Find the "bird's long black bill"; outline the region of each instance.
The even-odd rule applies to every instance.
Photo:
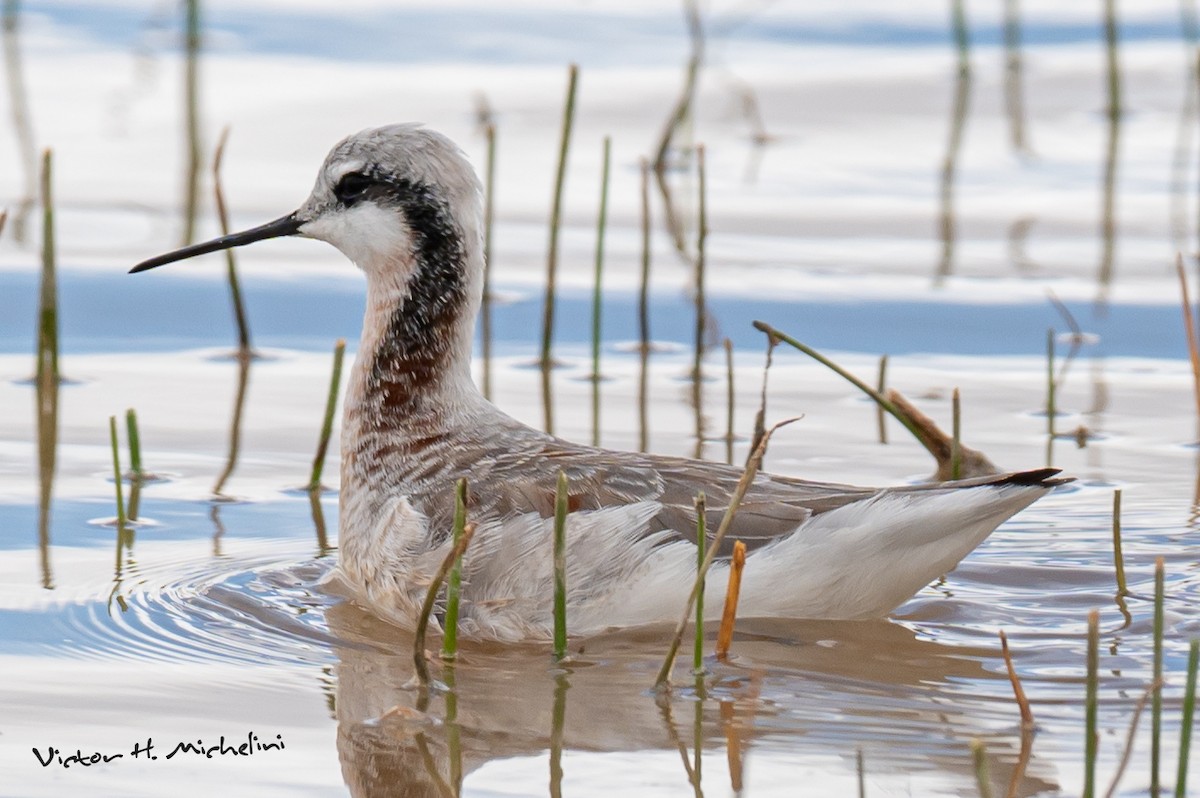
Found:
[[[145,260],[132,268],[129,273],[137,273],[173,262],[212,252],[239,246],[266,239],[297,234],[303,223],[295,212],[268,223],[243,231],[224,236],[205,242],[185,247]]]

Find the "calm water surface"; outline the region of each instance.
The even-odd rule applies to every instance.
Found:
[[[355,270],[322,244],[286,240],[239,253],[259,360],[239,369],[220,257],[127,279],[130,264],[177,244],[182,186],[181,67],[162,8],[134,3],[24,3],[19,52],[34,144],[55,146],[64,383],[53,402],[37,402],[32,384],[39,218],[15,225],[25,187],[19,128],[0,129],[0,201],[14,212],[0,242],[0,701],[0,795],[263,795],[835,795],[856,794],[860,760],[868,795],[979,795],[970,744],[981,740],[994,795],[1075,795],[1083,788],[1085,622],[1100,609],[1100,788],[1106,788],[1151,675],[1153,560],[1166,559],[1165,784],[1174,784],[1187,642],[1200,635],[1196,546],[1200,468],[1192,384],[1173,268],[1175,250],[1196,251],[1197,123],[1187,25],[1174,4],[1146,3],[1120,20],[1121,115],[1110,115],[1102,20],[1089,2],[1022,19],[1021,126],[1010,111],[1001,3],[970,5],[970,77],[958,71],[947,8],[929,2],[904,13],[864,2],[831,13],[788,7],[707,9],[707,62],[683,145],[703,140],[709,156],[709,343],[734,342],[734,432],[750,432],[762,382],[763,342],[749,321],[764,318],[873,381],[880,354],[890,354],[889,382],[948,427],[952,389],[962,390],[965,440],[1008,468],[1054,464],[1078,479],[1007,523],[961,565],[883,620],[854,623],[741,620],[729,662],[711,660],[698,683],[681,659],[669,699],[651,694],[668,633],[653,628],[572,641],[573,665],[556,669],[545,647],[467,644],[457,666],[435,669],[448,691],[412,690],[412,639],[343,600],[324,580],[337,558],[337,494],[304,495],[336,338],[357,339],[363,287]],[[676,5],[444,10],[350,2],[344,15],[264,0],[247,9],[207,7],[201,124],[206,148],[231,124],[224,183],[238,227],[287,213],[305,196],[320,158],[335,139],[369,124],[416,118],[446,131],[482,166],[485,151],[474,121],[480,93],[496,115],[499,143],[492,376],[497,404],[535,426],[543,419],[535,355],[549,202],[566,61],[579,61],[583,74],[566,203],[554,399],[558,434],[584,442],[592,436],[589,295],[601,136],[615,137],[599,432],[605,446],[637,448],[638,158],[652,152],[682,82],[690,45]],[[881,446],[873,407],[839,378],[795,353],[778,351],[770,379],[768,417],[805,416],[772,443],[769,470],[872,485],[919,480],[933,470],[928,456],[893,424]],[[688,379],[694,312],[687,259],[675,252],[656,190],[651,326],[649,449],[742,462],[746,440],[725,449],[726,379],[719,345],[708,352],[702,406],[695,408]],[[143,486],[133,533],[117,538],[107,423],[136,406],[146,467],[163,478]],[[1070,336],[1058,336],[1060,437],[1048,439],[1045,412],[1046,329],[1069,333],[1075,324],[1085,336],[1069,363]],[[670,182],[690,253],[695,234],[695,180],[684,147]],[[1039,728],[1024,740],[997,638],[1004,629]],[[1120,488],[1130,597],[1116,602],[1110,515],[1114,488]],[[1120,795],[1149,795],[1149,724],[1143,716]],[[199,236],[215,232],[205,176]]]

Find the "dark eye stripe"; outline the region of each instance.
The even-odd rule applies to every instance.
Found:
[[[334,195],[340,203],[348,207],[360,200],[370,187],[376,183],[370,176],[357,172],[349,172],[342,177],[334,189]]]

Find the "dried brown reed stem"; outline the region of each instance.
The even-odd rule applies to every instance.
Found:
[[[747,458],[748,464],[765,434],[765,423],[768,389],[768,377],[773,361],[773,353],[780,340],[771,333],[767,333],[767,347],[764,365],[759,408],[756,412],[750,448]]]
[[[1028,700],[1015,669],[1009,648],[1006,633],[1001,629],[999,637],[1008,675],[1021,716],[1023,729],[1033,729],[1035,725],[1034,717]]]
[[[1132,754],[1137,730],[1141,715],[1147,703],[1151,697],[1161,686],[1161,680],[1156,680],[1145,689],[1135,706],[1127,734],[1121,758],[1108,788],[1105,793],[1105,798],[1113,798]]]
[[[743,762],[741,737],[738,733],[734,713],[734,705],[732,701],[720,701],[719,706],[722,726],[726,744],[727,757],[732,791],[739,795],[743,788]]]
[[[228,455],[226,465],[213,487],[213,494],[219,496],[223,495],[224,486],[234,471],[239,457],[240,447],[240,430],[243,411],[247,392],[249,371],[252,360],[248,357],[237,357],[238,371],[238,381],[230,427]]]
[[[252,351],[248,320],[242,297],[233,248],[224,249],[227,268],[227,277],[238,333],[240,357],[248,357]],[[216,209],[222,235],[229,235],[230,227],[227,208],[224,197],[220,172],[225,148],[231,130],[227,125],[222,131],[214,155],[212,170],[214,185],[214,197]]]
[[[695,0],[685,0],[685,12],[690,36],[691,50],[685,72],[685,81],[679,97],[672,109],[659,141],[653,163],[654,174],[664,201],[665,222],[677,251],[686,256],[687,249],[683,232],[683,226],[678,216],[667,180],[668,156],[677,133],[689,118],[703,61],[705,38],[699,5]]]
[[[861,746],[856,749],[856,767],[858,790],[858,794],[859,798],[866,798],[865,767],[864,753]]]
[[[469,545],[476,528],[475,522],[467,522],[461,537],[453,545],[443,560],[429,585],[414,634],[413,657],[416,678],[421,686],[427,686],[430,681],[425,648],[425,640],[429,622],[440,588],[454,564],[464,553]]]
[[[743,541],[735,541],[730,566],[730,570],[723,612],[716,645],[716,656],[718,660],[723,661],[727,659],[733,636],[742,575],[744,568],[746,556],[746,547]]]
[[[186,162],[185,183],[182,247],[193,241],[199,201],[199,177],[203,160],[200,138],[199,103],[199,66],[201,42],[200,0],[185,0],[185,76],[184,97]]]
[[[952,434],[950,464],[950,477],[953,481],[962,478],[961,416],[961,398],[960,391],[956,386],[952,394]]]
[[[55,219],[55,208],[53,196],[53,153],[47,148],[42,155],[40,186],[43,213],[42,262],[39,292],[36,380],[40,383],[44,380],[59,383],[61,376],[59,361],[59,335]]]
[[[798,418],[790,418],[780,422],[768,429],[752,454],[735,489],[728,506],[687,599],[681,619],[677,625],[662,666],[656,678],[655,689],[661,691],[668,688],[670,674],[698,594],[702,588],[704,578],[712,564],[729,529],[745,494],[761,466],[762,460],[771,436],[779,429],[798,420]]]
[[[2,235],[6,225],[8,217],[8,213],[7,209],[0,209],[0,235]]]
[[[1181,253],[1177,253],[1176,267],[1181,289],[1181,299],[1185,331],[1194,380],[1194,395],[1197,408],[1197,417],[1200,418],[1200,344],[1197,339],[1196,326],[1189,297],[1186,274]]]

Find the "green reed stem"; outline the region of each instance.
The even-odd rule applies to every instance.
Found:
[[[725,338],[723,342],[726,364],[726,431],[725,435],[726,451],[726,462],[731,465],[733,461],[733,447],[735,439],[734,429],[735,423],[735,393],[733,343],[729,338]]]
[[[1190,749],[1190,744],[1195,708],[1198,666],[1200,666],[1200,640],[1194,639],[1190,643],[1185,692],[1183,702],[1180,738],[1179,758],[1175,792],[1176,798],[1184,798],[1186,794],[1186,782]]]
[[[974,771],[979,792],[981,798],[992,798],[992,791],[984,743],[979,738],[973,738],[970,742],[970,747],[972,754]]]
[[[879,395],[885,395],[886,387],[886,380],[888,361],[888,355],[882,355],[879,362],[877,386],[876,390]],[[879,442],[882,444],[888,444],[884,410],[883,406],[877,404],[876,408],[877,422],[879,434]]]
[[[554,580],[553,615],[553,640],[555,661],[560,661],[565,658],[567,652],[566,585],[566,517],[568,513],[568,480],[565,472],[560,471],[557,479],[553,536],[553,558]]]
[[[459,541],[453,545],[443,560],[429,585],[415,629],[413,647],[413,657],[416,677],[421,685],[428,685],[430,678],[426,659],[425,642],[429,621],[439,591],[454,563],[463,556],[472,538],[476,528],[474,523],[466,523]]]
[[[136,412],[132,407],[126,410],[126,423],[128,444],[130,452],[130,466],[132,474],[135,480],[141,480],[144,475],[141,457],[139,433]]]
[[[1151,736],[1150,789],[1151,795],[1157,797],[1161,788],[1160,779],[1162,712],[1163,656],[1165,585],[1165,562],[1162,556],[1156,558],[1154,580],[1155,585],[1153,619],[1153,679],[1156,686],[1153,693],[1151,708]]]
[[[251,355],[252,347],[247,315],[241,291],[233,248],[226,248],[225,253],[227,272],[227,280],[238,333],[239,351],[243,357]],[[214,184],[214,200],[222,235],[229,235],[230,225],[221,182],[221,165],[230,130],[228,126],[223,129],[214,153],[212,169]]]
[[[453,661],[457,655],[457,637],[462,578],[462,559],[461,555],[454,560],[448,577],[446,607],[442,654],[442,660]],[[452,539],[456,548],[462,538],[466,523],[467,478],[460,478],[456,484]]]
[[[1083,798],[1095,798],[1096,766],[1099,740],[1097,728],[1098,722],[1098,697],[1099,629],[1099,611],[1094,609],[1089,612],[1087,632],[1087,664],[1085,710],[1085,773]]]
[[[573,122],[578,74],[578,66],[572,63],[569,68],[568,86],[564,112],[550,223],[550,236],[547,260],[547,274],[540,359],[544,382],[549,380],[549,370],[552,366],[552,346],[555,310],[556,277],[560,228],[567,159]],[[552,434],[553,426],[553,412],[548,391],[544,389],[544,430]]]
[[[695,634],[693,656],[693,671],[697,676],[704,672],[703,660],[704,638],[704,583],[702,570],[706,554],[707,539],[706,526],[706,502],[705,495],[702,490],[696,497],[695,502],[697,530],[697,572],[700,583],[700,590],[697,596],[695,608]]]
[[[780,422],[768,429],[749,456],[747,463],[731,497],[718,529],[698,570],[697,577],[686,601],[680,620],[677,624],[664,661],[656,677],[655,689],[661,691],[668,688],[670,676],[687,624],[691,618],[693,607],[703,586],[703,581],[724,539],[731,528],[733,520],[749,486],[760,469],[771,435],[781,427],[794,422],[798,418],[791,418]]]
[[[122,534],[127,522],[123,494],[123,477],[120,465],[116,416],[110,416],[110,439],[115,489],[115,494],[117,513],[117,523],[118,537]]]
[[[1055,437],[1056,397],[1055,358],[1055,333],[1052,328],[1047,330],[1047,397],[1046,401],[1047,431],[1048,437],[1052,439]]]
[[[692,376],[695,407],[697,449],[701,448],[704,437],[702,403],[703,399],[702,378],[702,363],[704,352],[704,340],[707,321],[707,313],[705,289],[706,253],[706,242],[708,234],[706,203],[706,169],[705,146],[697,145],[695,149],[697,166],[698,184],[698,212],[697,251],[695,263],[695,305],[694,358]]]
[[[639,351],[639,385],[638,389],[639,451],[646,452],[648,445],[648,368],[650,348],[649,307],[649,291],[651,256],[651,223],[649,197],[649,166],[644,157],[640,163],[641,233],[641,266],[638,307]]]
[[[1114,558],[1118,597],[1126,597],[1132,595],[1127,587],[1125,568],[1121,537],[1121,499],[1122,493],[1120,489],[1115,489],[1113,496],[1112,527]]]
[[[496,128],[494,123],[489,123],[486,127],[487,150],[485,195],[484,202],[484,258],[483,291],[480,320],[481,328],[483,371],[482,386],[484,397],[490,401],[492,395],[491,351],[492,345],[492,321],[491,316],[492,306],[491,285],[493,229],[496,150]]]
[[[611,157],[611,137],[605,136],[603,143],[603,158],[601,184],[601,194],[597,226],[592,304],[591,350],[592,364],[591,378],[592,384],[592,446],[600,446],[600,391],[599,387],[601,379],[600,364],[602,320],[602,280],[608,207]]]
[[[857,377],[812,348],[766,323],[757,320],[752,323],[755,328],[764,333],[773,341],[780,341],[788,344],[824,365],[848,381],[871,398],[882,408],[895,418],[919,441],[924,442],[923,434],[907,415],[881,393],[865,383]]]
[[[39,383],[44,379],[51,379],[56,383],[60,380],[58,300],[56,268],[56,243],[52,172],[52,150],[43,150],[41,176],[41,192],[43,212],[42,265],[39,299],[38,334],[36,377]]]
[[[952,431],[951,454],[951,479],[956,480],[962,477],[961,416],[961,398],[959,390],[956,386],[952,394]]]
[[[334,419],[340,387],[342,370],[346,343],[344,339],[338,339],[335,345],[333,367],[321,431],[308,485],[308,490],[317,491],[321,489],[321,478],[332,433]]]

